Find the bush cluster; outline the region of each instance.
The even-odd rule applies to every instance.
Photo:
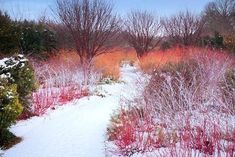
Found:
[[[214,36],[207,36],[202,39],[202,44],[203,46],[207,46],[219,49],[220,48],[224,48],[224,40],[223,36],[218,33],[220,32],[214,32]]]
[[[234,53],[235,53],[235,35],[233,34],[231,35],[229,35],[224,38],[224,44],[227,49]]]
[[[198,63],[194,60],[188,61],[181,61],[177,63],[169,63],[160,68],[155,70],[153,73],[149,83],[146,87],[143,95],[146,104],[154,108],[157,113],[162,113],[164,114],[169,113],[173,114],[183,109],[187,109],[187,110],[195,108],[195,104],[198,104],[201,100],[198,96],[201,89],[201,81],[199,78],[201,73],[197,73],[199,67]]]
[[[15,24],[6,13],[1,12],[1,9],[0,11],[0,45],[0,57],[2,53],[3,54],[13,54],[17,52],[19,48],[18,40],[19,38],[19,33],[15,25]]]
[[[235,70],[231,69],[230,69],[228,70],[227,70],[224,76],[224,78],[221,84],[220,91],[221,89],[222,96],[222,100],[225,105],[226,103],[226,106],[229,110],[231,114],[235,114]]]
[[[17,24],[19,28],[21,33],[19,41],[21,50],[24,54],[28,55],[32,55],[35,57],[45,58],[46,57],[52,52],[52,50],[56,48],[56,36],[55,32],[54,32],[48,28],[42,23],[37,23],[30,21],[26,21],[26,20],[23,22],[18,22],[18,24]]]
[[[234,145],[234,126],[232,120],[228,117],[233,117],[235,113],[235,72],[232,60],[227,59],[229,56],[225,56],[221,53],[216,53],[204,52],[202,53],[194,54],[181,61],[167,64],[157,68],[149,75],[151,76],[141,95],[132,101],[126,101],[120,110],[112,116],[110,124],[107,130],[108,143],[107,152],[115,155],[130,156],[134,154],[140,154],[148,152],[158,152],[158,150],[166,148],[171,152],[182,147],[182,152],[191,151],[198,151],[198,154],[209,155],[213,155],[217,152],[221,152],[231,155],[234,151],[230,150],[230,146]],[[220,144],[224,142],[229,145]]]
[[[23,109],[27,110],[30,108],[28,100],[30,95],[32,91],[36,89],[36,81],[34,77],[34,72],[30,65],[29,65],[28,61],[24,56],[20,55],[0,60],[0,120],[1,118],[0,125],[0,146],[3,146],[11,139],[13,135],[8,131],[8,129],[15,121],[18,116],[22,113]]]
[[[9,16],[7,14],[0,11],[0,42],[1,40],[0,47],[0,56],[7,56],[20,53],[29,56],[44,58],[48,56],[56,47],[56,33],[53,31],[47,26],[42,22],[26,21],[28,20],[22,21],[15,21],[11,20]]]
[[[153,72],[149,83],[145,89],[143,94],[146,105],[153,107],[158,114],[166,112],[171,115],[178,112],[183,110],[192,111],[196,109],[200,109],[205,108],[209,110],[216,110],[220,111],[222,110],[234,114],[235,110],[234,91],[235,83],[234,69],[231,70],[232,62],[227,58],[229,57],[221,54],[223,53],[216,53],[206,52],[198,55],[194,54],[194,55],[188,58],[177,63],[169,63],[164,66],[157,69]]]
[[[1,82],[6,82],[2,79],[1,78],[0,89],[0,120],[1,118],[0,125],[0,147],[4,146],[14,137],[8,130],[9,127],[14,123],[16,119],[21,113],[23,109],[23,107],[19,101],[17,90],[17,85],[13,84],[5,84]]]
[[[11,57],[6,59],[6,58],[2,60],[3,64],[0,65],[0,75],[5,76],[7,80],[10,84],[16,84],[17,86],[17,92],[19,95],[20,102],[21,102],[23,106],[27,108],[28,106],[27,97],[30,93],[36,89],[36,80],[34,76],[34,71],[26,58],[22,55],[16,55],[18,56]]]

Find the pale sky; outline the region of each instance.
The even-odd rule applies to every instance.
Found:
[[[115,5],[115,11],[119,14],[125,16],[127,12],[131,11],[132,10],[148,10],[157,14],[160,16],[168,16],[178,12],[182,10],[182,11],[187,9],[191,11],[196,13],[200,13],[203,9],[206,4],[212,0],[112,0]],[[10,14],[12,18],[21,18],[36,19],[42,15],[51,16],[51,8],[53,8],[55,0],[0,0],[0,9],[6,11]]]

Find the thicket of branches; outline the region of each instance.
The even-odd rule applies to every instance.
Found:
[[[206,21],[205,29],[207,33],[206,35],[210,36],[211,37],[214,33],[215,35],[213,39],[212,44],[213,45],[214,45],[221,48],[225,48],[233,52],[235,51],[235,1],[233,0],[215,0],[215,1],[208,3],[204,10],[204,14],[203,16]]]
[[[160,29],[161,27],[160,22],[153,14],[149,13],[146,11],[142,12],[140,11],[136,11],[130,13],[124,23],[125,38],[126,38],[129,45],[133,47],[136,51],[138,58],[140,58],[144,55],[158,46],[158,45],[160,41],[161,40],[159,36],[160,34]]]
[[[235,1],[233,0],[216,0],[213,2],[208,3],[206,7],[205,6],[204,16],[206,19],[206,25],[208,29],[211,33],[215,32],[215,31],[220,33],[222,35],[229,35],[235,31]]]
[[[83,68],[84,76],[84,85],[87,86],[88,82],[89,73],[93,59],[97,56],[108,52],[112,47],[109,41],[118,33],[119,29],[118,20],[117,16],[113,15],[113,8],[111,4],[107,2],[100,0],[93,1],[85,0],[72,0],[68,1],[62,0],[58,0],[57,5],[56,12],[59,18],[66,28],[67,32],[71,35],[74,46],[75,49],[80,58],[80,61]]]
[[[7,55],[17,53],[21,53],[32,56],[37,56],[46,57],[57,48],[72,49],[76,51],[80,58],[81,66],[84,72],[84,86],[89,83],[89,72],[94,58],[104,53],[111,52],[112,48],[127,45],[134,48],[139,58],[140,58],[152,50],[158,47],[168,48],[172,45],[193,46],[210,46],[216,48],[226,48],[233,52],[235,49],[235,4],[234,0],[215,0],[207,5],[201,14],[196,14],[186,10],[169,17],[159,18],[152,13],[145,11],[133,11],[129,13],[127,17],[122,19],[123,23],[120,23],[118,16],[113,13],[113,5],[109,1],[101,0],[57,0],[56,7],[54,10],[56,16],[57,22],[49,21],[13,21],[7,14],[0,11],[0,55]],[[122,29],[119,28],[123,25]]]
[[[0,14],[0,37],[1,41],[0,46],[0,50],[1,54],[19,53],[32,54],[39,54],[42,52],[50,52],[55,48],[74,48],[78,53],[83,63],[89,64],[94,56],[107,52],[112,45],[119,46],[128,45],[132,47],[136,50],[138,57],[140,57],[162,44],[162,47],[169,47],[169,44],[187,46],[191,45],[195,46],[211,46],[217,48],[226,48],[233,52],[235,48],[235,0],[215,0],[207,4],[201,14],[196,14],[186,10],[178,13],[169,17],[162,17],[160,22],[156,14],[145,11],[131,11],[123,21],[123,29],[118,29],[121,25],[117,17],[113,12],[113,5],[107,1],[103,0],[69,0],[71,1],[58,0],[54,11],[59,19],[58,23],[45,21],[40,22],[34,21],[17,21],[11,20],[7,14],[1,11]],[[48,25],[53,26],[48,28]],[[117,39],[113,40],[114,36]]]
[[[205,20],[203,20],[201,16],[197,15],[192,13],[187,10],[188,11],[183,12],[179,12],[179,13],[168,18],[164,18],[162,21],[162,24],[164,28],[165,34],[169,39],[170,42],[177,44],[182,44],[186,46],[193,45],[195,45],[199,40],[203,32],[204,24],[205,24]]]

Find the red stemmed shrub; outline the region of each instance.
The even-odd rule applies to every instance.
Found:
[[[234,69],[234,58],[222,52],[204,51],[194,53],[190,53],[180,61],[166,64],[155,68],[151,75],[149,81],[142,94],[132,101],[126,101],[128,107],[122,104],[122,109],[111,119],[111,123],[107,131],[108,140],[107,145],[107,154],[123,156],[164,156],[168,157],[182,156],[186,157],[219,156],[235,156],[234,150],[235,140],[233,135],[235,130],[234,121],[234,112],[235,110],[233,102],[234,95],[233,84],[233,74],[230,69]]]
[[[218,125],[218,121],[212,121],[204,116],[204,122],[200,125],[193,124],[191,118],[185,119],[185,117],[180,117],[185,120],[181,127],[173,127],[173,125],[159,124],[158,122],[150,121],[146,117],[142,117],[137,114],[135,110],[129,108],[128,110],[121,110],[119,115],[112,117],[111,124],[108,129],[107,134],[108,138],[107,147],[107,155],[110,156],[116,155],[117,156],[131,156],[135,155],[140,156],[152,156],[150,157],[159,156],[171,157],[180,156],[196,157],[211,156],[233,156],[235,152],[234,145],[235,147],[235,140],[234,133],[235,129],[224,130],[223,127]]]
[[[36,115],[41,115],[45,113],[49,109],[54,109],[56,106],[65,104],[72,100],[81,98],[83,96],[87,94],[82,91],[82,73],[80,69],[75,65],[79,63],[79,58],[76,58],[76,56],[68,58],[69,57],[63,53],[60,55],[53,57],[46,61],[38,62],[33,62],[33,63],[37,78],[40,84],[39,89],[33,93],[33,101],[32,112]]]
[[[32,109],[34,114],[39,116],[43,114],[47,111],[47,109],[54,107],[58,101],[58,93],[54,91],[51,91],[47,89],[39,89],[37,92],[33,93],[33,109]]]

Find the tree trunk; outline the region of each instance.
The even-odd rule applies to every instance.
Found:
[[[83,84],[82,91],[86,93],[89,92],[89,87],[88,89],[89,81],[90,71],[91,65],[90,61],[86,60],[81,62],[82,66],[83,77],[83,81],[82,86]]]

